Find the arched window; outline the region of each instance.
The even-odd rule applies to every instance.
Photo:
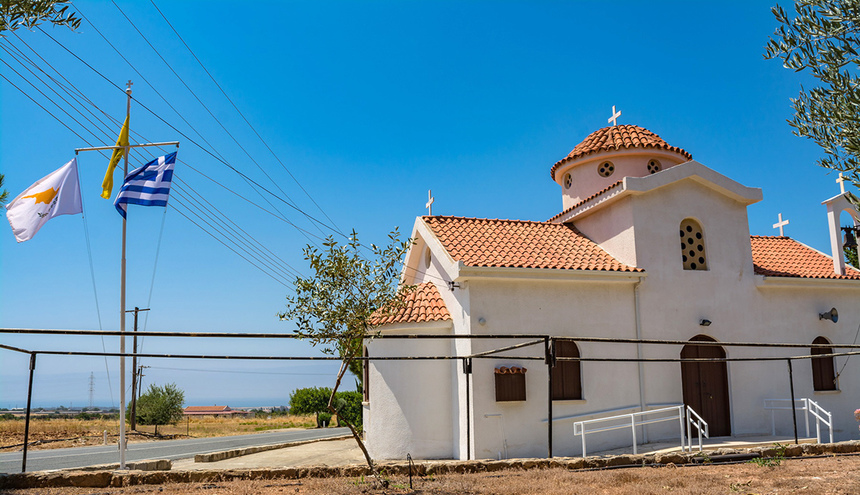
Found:
[[[579,361],[558,361],[552,369],[552,400],[575,400],[582,399],[581,366]],[[557,357],[581,357],[578,348],[574,341],[562,340],[553,340],[554,355]]]
[[[695,220],[691,218],[687,218],[682,221],[680,225],[680,236],[683,266],[685,270],[707,270],[707,257],[703,230],[700,224]]]
[[[837,390],[833,357],[811,358],[814,391],[818,391]],[[811,355],[833,354],[833,349],[830,347],[813,347],[811,350]],[[817,344],[829,345],[830,343],[825,337],[819,336],[812,343]]]
[[[370,360],[364,360],[362,364],[363,370],[362,369],[363,381],[362,385],[363,395],[363,402],[369,402],[369,372]],[[368,358],[369,354],[367,347],[368,346],[364,346],[363,351],[363,357]]]

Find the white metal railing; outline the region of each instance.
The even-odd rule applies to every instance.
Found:
[[[685,443],[685,422],[687,426],[687,438],[689,439],[692,426],[695,426],[699,434],[699,448],[702,449],[702,434],[708,437],[708,429],[707,425],[698,414],[686,405],[673,406],[621,415],[582,421],[574,422],[574,435],[582,437],[582,456],[587,457],[586,435],[629,428],[632,436],[633,453],[637,454],[637,448],[636,427],[662,422],[678,420],[680,429],[681,448],[684,449]],[[693,414],[697,419],[696,423],[691,426]],[[662,415],[655,418],[648,418],[655,415]],[[691,448],[688,441],[688,449]]]
[[[793,408],[791,399],[764,399],[764,410],[771,410],[772,435],[776,436],[775,419],[775,412],[779,410],[799,410],[804,412],[806,436],[810,437],[810,414],[815,418],[816,436],[817,443],[821,443],[821,423],[828,427],[830,443],[833,443],[832,413],[825,410],[814,401],[808,398],[796,399]]]
[[[708,423],[704,421],[698,413],[688,406],[686,406],[687,445],[687,451],[692,453],[692,436],[691,431],[694,426],[696,428],[698,435],[698,445],[700,453],[703,449],[703,444],[702,435],[709,439],[709,430]],[[684,446],[682,442],[682,452]]]

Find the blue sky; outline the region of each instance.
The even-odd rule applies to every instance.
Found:
[[[133,80],[132,141],[182,141],[175,175],[292,268],[307,274],[301,248],[331,231],[244,180],[191,141],[202,143],[244,174],[313,217],[346,233],[354,228],[364,241],[381,243],[395,226],[408,235],[416,216],[424,213],[428,189],[434,190],[434,214],[544,220],[561,210],[560,188],[549,178],[549,168],[592,131],[605,126],[613,104],[624,113],[618,123],[640,125],[690,152],[696,160],[745,185],[763,188],[764,200],[749,208],[751,234],[772,235],[778,212],[791,221],[785,233],[817,249],[828,252],[825,209],[819,203],[839,192],[834,175],[814,165],[819,153],[813,142],[791,135],[789,101],[809,79],[762,58],[763,48],[776,25],[768,2],[572,2],[260,2],[252,5],[226,2],[155,2],[266,143],[260,141],[196,62],[150,2],[117,2],[185,83],[181,82],[111,2],[81,0],[75,4],[88,19],[77,32],[48,27],[44,30],[110,80],[110,84],[39,31],[20,30],[0,43],[6,49],[19,49],[51,71],[26,45],[30,46],[112,119],[124,119],[126,95],[114,86]],[[127,307],[150,307],[146,330],[290,333],[294,326],[275,317],[291,288],[255,268],[170,208],[130,207]],[[121,216],[98,192],[108,159],[95,151],[78,156],[99,312],[96,306],[82,216],[53,219],[30,241],[17,245],[9,229],[0,238],[0,327],[118,329]],[[114,142],[120,125],[93,134],[57,109],[4,64],[0,72],[84,137],[79,138],[6,81],[0,79],[0,168],[12,197],[73,157],[75,148]],[[149,360],[143,384],[174,382],[185,390],[188,404],[228,403],[232,405],[284,404],[294,387],[332,385],[335,365],[314,363],[283,364],[215,361]],[[95,404],[119,403],[116,359],[41,356],[37,365],[34,404],[87,406],[90,372],[95,378]],[[306,342],[168,340],[144,338],[143,352],[318,355]],[[0,343],[33,349],[118,350],[118,339],[1,335]],[[0,353],[0,408],[25,405],[27,356]],[[97,27],[149,82],[145,82],[96,32]],[[133,153],[130,165],[139,166],[159,153]],[[0,58],[33,80],[7,51]],[[191,138],[186,138],[144,109],[138,101]],[[159,91],[193,129],[157,95]]]

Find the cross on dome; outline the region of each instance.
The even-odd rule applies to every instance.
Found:
[[[621,116],[622,115],[621,111],[616,111],[616,107],[614,104],[612,107],[612,111],[613,115],[609,118],[607,122],[612,123],[613,127],[617,125],[617,118]]]
[[[778,215],[778,220],[780,220],[776,223],[772,225],[774,229],[779,228],[780,233],[779,234],[781,237],[784,236],[784,226],[789,224],[789,220],[783,220],[782,215],[780,212]]]
[[[432,193],[430,189],[428,189],[428,201],[425,206],[428,210],[428,215],[432,217],[432,204],[433,204],[435,200],[432,196]]]

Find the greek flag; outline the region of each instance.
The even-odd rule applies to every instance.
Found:
[[[159,157],[132,172],[126,177],[114,203],[119,213],[125,218],[127,214],[127,204],[135,204],[145,206],[159,206],[166,207],[177,153],[173,152],[167,155]]]

